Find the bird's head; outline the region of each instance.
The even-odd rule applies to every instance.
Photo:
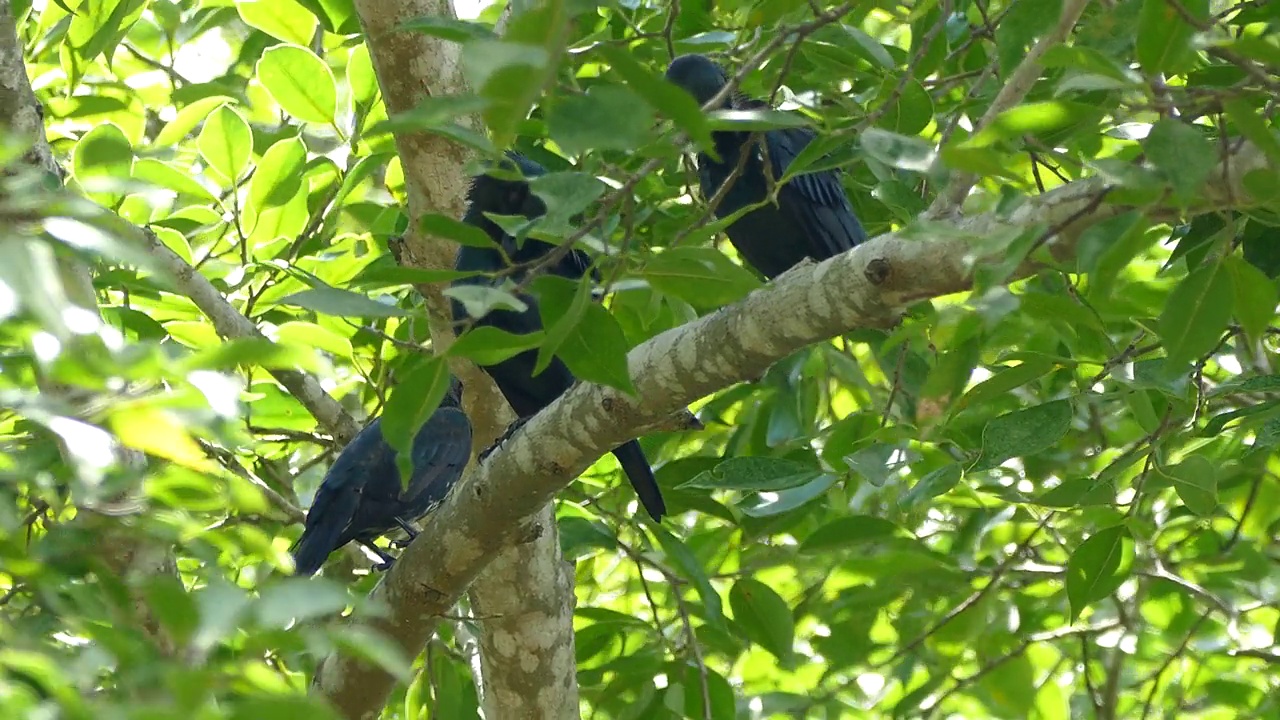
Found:
[[[716,95],[727,83],[728,79],[723,70],[715,63],[706,57],[698,54],[687,54],[673,59],[665,74],[666,79],[690,93],[700,106],[704,105]],[[728,107],[732,98],[725,98],[722,107]]]
[[[460,380],[455,375],[450,375],[450,384],[445,397],[442,401],[442,405],[451,405],[455,407],[460,406],[463,390],[463,386]]]

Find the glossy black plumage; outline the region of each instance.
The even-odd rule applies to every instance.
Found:
[[[305,529],[293,552],[297,575],[310,576],[319,570],[331,552],[354,540],[370,548],[383,559],[382,569],[389,567],[393,559],[372,543],[374,539],[397,527],[403,528],[412,538],[416,533],[408,524],[434,509],[445,497],[462,474],[470,455],[472,430],[469,420],[459,406],[462,386],[453,378],[450,391],[416,435],[412,452],[413,473],[407,489],[402,489],[394,451],[382,435],[380,418],[370,423],[342,450],[321,483],[306,517]]]
[[[482,174],[473,179],[468,195],[468,208],[463,219],[487,232],[518,265],[536,261],[556,247],[551,244],[527,237],[517,250],[516,240],[482,214],[486,212],[501,215],[521,215],[533,219],[546,213],[545,206],[524,181],[509,181]],[[557,356],[540,374],[533,374],[538,352],[530,349],[495,365],[483,366],[522,421],[532,416],[555,400],[573,385],[575,377]],[[649,515],[658,521],[666,513],[665,504],[647,459],[637,441],[631,441],[612,450]],[[475,322],[516,334],[526,334],[543,329],[536,299],[523,293],[519,298],[528,306],[524,312],[501,309],[493,310]],[[507,267],[501,253],[494,249],[462,246],[454,266],[459,270],[493,273]],[[572,279],[580,279],[591,267],[590,257],[575,248],[548,271]],[[541,166],[515,153],[508,153],[508,159],[517,165],[524,176],[533,177],[546,173]],[[481,275],[455,280],[454,285],[492,283],[495,278]],[[463,304],[454,299],[451,310],[456,323],[469,317]]]
[[[742,216],[725,230],[728,238],[746,262],[771,280],[807,257],[820,261],[853,248],[866,240],[866,235],[845,193],[838,169],[796,175],[778,190],[776,204],[768,203]],[[744,147],[750,152],[743,170],[714,211],[717,218],[727,217],[743,208],[765,200],[769,191],[765,157],[757,144],[748,145],[750,131],[719,131],[712,133],[719,162],[704,152],[697,155],[701,194],[709,201],[738,165]],[[684,55],[672,60],[665,77],[691,94],[701,105],[709,102],[728,82],[721,68],[702,55]],[[806,128],[771,129],[762,133],[769,174],[775,181],[782,178],[786,170],[817,134]],[[720,108],[746,109],[767,107],[762,103],[731,93]]]

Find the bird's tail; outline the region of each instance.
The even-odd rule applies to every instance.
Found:
[[[321,567],[329,555],[338,545],[345,522],[327,522],[323,521],[305,529],[293,551],[295,566],[295,576],[312,577]]]
[[[650,465],[638,442],[633,440],[612,450],[647,512],[656,521],[660,521],[666,511],[665,504]]]

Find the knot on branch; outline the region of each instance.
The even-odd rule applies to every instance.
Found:
[[[884,284],[892,274],[892,266],[888,261],[882,258],[873,258],[867,265],[864,271],[864,274],[868,281],[877,286]]]

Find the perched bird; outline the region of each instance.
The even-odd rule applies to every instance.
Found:
[[[520,215],[532,219],[544,214],[547,208],[532,192],[526,182],[501,179],[483,173],[473,179],[468,191],[468,207],[463,220],[484,230],[518,266],[546,256],[556,246],[528,237],[518,249],[516,240],[484,216],[485,212],[501,215]],[[574,384],[575,378],[563,361],[555,356],[541,373],[533,374],[538,352],[533,348],[498,363],[484,367],[520,419],[499,439],[499,443],[526,420],[554,401]],[[612,450],[650,516],[659,521],[667,509],[651,468],[638,442],[632,440]],[[454,285],[495,283],[494,273],[509,268],[498,249],[461,246],[454,269],[490,273],[455,280]],[[519,298],[528,308],[522,312],[496,308],[477,320],[475,324],[490,326],[514,334],[526,334],[542,330],[537,301],[526,293]],[[591,267],[590,257],[574,248],[548,271],[572,279],[581,278]],[[545,168],[513,151],[506,156],[527,178],[545,174]],[[468,317],[465,307],[455,299],[451,305],[454,322],[462,322]],[[522,279],[527,267],[512,278],[517,281]]]
[[[468,418],[459,407],[462,389],[456,378],[452,378],[450,388],[440,406],[416,434],[412,451],[412,474],[407,488],[403,489],[395,460],[395,452],[382,435],[380,418],[367,425],[341,452],[322,481],[306,517],[305,528],[293,552],[297,575],[311,576],[318,571],[330,553],[354,540],[375,552],[384,561],[376,568],[388,570],[395,559],[373,544],[374,539],[397,527],[401,528],[413,539],[418,533],[408,524],[437,508],[461,476],[470,456],[472,429]]]
[[[745,261],[771,280],[807,257],[820,261],[851,249],[867,239],[841,184],[840,173],[835,169],[797,175],[777,190],[776,204],[771,202],[746,213],[727,228],[726,235]],[[748,147],[751,131],[715,131],[712,136],[720,162],[701,152],[697,157],[701,193],[708,202],[739,165],[742,151],[749,152],[745,166],[713,212],[719,219],[767,199],[771,181],[779,180],[802,150],[817,136],[810,128],[787,128],[761,132],[765,158],[756,142]],[[727,84],[728,78],[720,67],[702,55],[690,54],[673,59],[666,72],[666,79],[684,89],[701,105],[705,105]],[[719,107],[723,109],[747,109],[767,107],[764,103],[731,93]]]

